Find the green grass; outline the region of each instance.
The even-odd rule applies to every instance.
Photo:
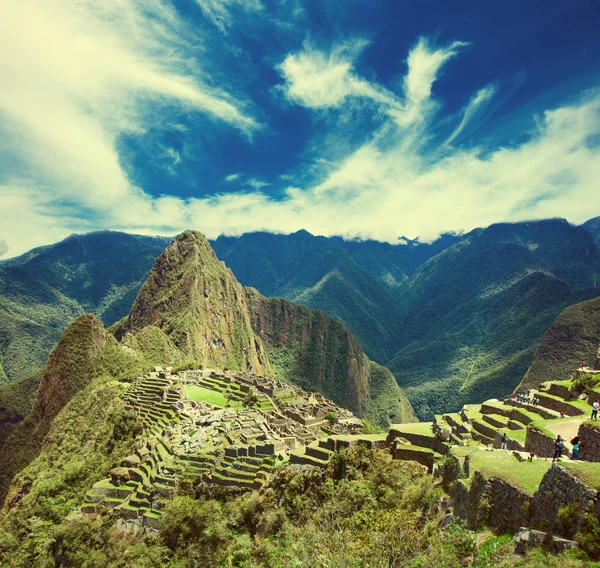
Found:
[[[432,435],[432,422],[419,422],[417,423],[395,424],[391,424],[390,428],[401,432],[411,433],[425,435]]]
[[[194,385],[185,385],[184,390],[185,394],[192,400],[199,402],[205,402],[220,407],[224,407],[228,405],[228,401],[223,394],[207,388]],[[230,406],[237,408],[241,407],[241,405],[232,400]]]
[[[561,462],[560,466],[562,467],[571,474],[578,478],[581,482],[600,491],[600,462],[567,461],[569,462]]]
[[[526,430],[525,428],[518,430],[513,430],[509,428],[502,428],[497,431],[502,435],[502,434],[506,433],[508,437],[517,441],[524,445],[526,440]]]
[[[470,455],[470,472],[479,471],[487,478],[495,477],[508,482],[512,485],[519,488],[529,494],[533,494],[537,489],[544,475],[552,463],[544,460],[536,460],[532,462],[520,462],[509,452],[494,450],[483,450],[473,446],[453,447],[450,452],[462,461],[466,455]]]

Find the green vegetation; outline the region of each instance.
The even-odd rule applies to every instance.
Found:
[[[592,365],[595,360],[598,347],[598,339],[600,335],[600,298],[594,298],[568,307],[561,312],[543,336],[532,363],[525,376],[522,385],[527,388],[539,386],[543,382],[570,376],[574,369],[578,368],[582,360],[586,361],[588,365]],[[581,387],[588,381],[593,382],[589,374],[584,374],[580,380]]]
[[[165,238],[144,237],[113,232],[100,232],[83,235],[73,235],[54,245],[33,250],[18,258],[0,262],[0,367],[0,383],[28,376],[40,370],[69,322],[84,312],[92,312],[108,326],[126,314],[154,261],[169,241]]]
[[[600,462],[568,461],[566,461],[560,465],[573,475],[580,479],[584,484],[594,488],[600,491]]]
[[[184,389],[186,394],[190,399],[201,402],[206,402],[213,405],[223,407],[230,405],[230,401],[222,393],[205,388],[192,385],[187,385]]]
[[[542,478],[552,463],[544,460],[536,460],[532,462],[519,462],[508,452],[503,452],[481,449],[475,446],[467,446],[463,447],[452,447],[451,454],[462,460],[465,456],[469,455],[471,471],[479,470],[486,477],[494,477],[506,480],[515,486],[532,495],[537,490]]]

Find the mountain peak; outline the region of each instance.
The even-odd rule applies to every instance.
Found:
[[[261,345],[255,342],[244,289],[237,281],[232,273],[216,256],[207,238],[199,232],[187,231],[176,237],[158,258],[146,281],[140,290],[131,309],[128,320],[119,333],[123,337],[127,332],[148,338],[148,328],[153,328],[150,351],[159,345],[168,346],[176,353],[176,359],[221,367],[227,366],[233,369],[250,369],[256,372],[267,372],[269,367]]]

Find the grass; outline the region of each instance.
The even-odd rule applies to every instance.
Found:
[[[230,404],[223,394],[207,388],[194,385],[185,385],[184,390],[185,394],[192,400],[199,402],[206,402],[215,406],[222,407],[229,405],[234,408],[238,408],[242,405],[232,400]]]
[[[471,472],[479,471],[487,478],[495,477],[503,480],[531,495],[536,491],[544,475],[552,463],[544,460],[536,460],[532,462],[519,462],[508,452],[493,450],[483,450],[473,446],[465,446],[463,447],[453,447],[450,452],[462,461],[465,456],[469,455]]]
[[[506,433],[508,437],[517,441],[524,445],[526,440],[526,430],[525,428],[518,430],[513,430],[509,428],[504,428],[497,430],[501,435]]]
[[[583,483],[597,490],[600,490],[600,462],[567,461],[569,462],[561,462],[560,466],[564,468],[569,473],[575,476]]]
[[[393,429],[402,432],[425,435],[432,435],[432,422],[419,422],[417,423],[396,424],[390,425],[390,430]]]

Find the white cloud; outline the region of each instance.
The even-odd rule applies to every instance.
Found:
[[[534,130],[518,138],[523,141],[513,147],[460,149],[452,145],[479,122],[495,94],[493,86],[484,87],[467,102],[455,125],[448,123],[449,139],[432,149],[433,132],[440,122],[441,106],[434,94],[435,79],[463,44],[435,47],[421,39],[407,56],[407,72],[396,93],[357,74],[354,63],[365,43],[350,42],[325,54],[306,44],[300,53],[288,56],[280,68],[288,98],[311,109],[342,108],[352,98],[360,98],[380,109],[384,124],[364,134],[363,142],[340,159],[328,161],[325,146],[305,168],[316,181],[300,182],[284,173],[278,180],[289,184],[281,201],[269,197],[263,190],[267,182],[232,172],[225,181],[243,180],[243,191],[186,199],[169,196],[154,198],[133,186],[124,171],[115,144],[120,133],[144,131],[156,119],[147,107],[162,109],[164,100],[216,117],[244,133],[257,125],[242,106],[224,93],[204,86],[202,72],[190,66],[177,47],[186,30],[174,14],[159,0],[141,5],[123,0],[117,4],[129,15],[107,20],[95,12],[114,4],[52,4],[63,7],[57,16],[43,3],[31,21],[31,37],[19,38],[13,31],[21,2],[1,7],[0,44],[3,53],[22,53],[13,61],[0,60],[0,72],[8,88],[0,89],[0,146],[10,139],[11,156],[0,164],[5,179],[0,189],[0,239],[6,240],[12,255],[61,238],[72,232],[104,228],[147,234],[172,234],[187,228],[200,229],[210,237],[259,230],[288,233],[303,228],[315,234],[365,238],[394,242],[402,235],[427,239],[447,231],[466,230],[496,222],[563,216],[576,223],[596,215],[597,167],[600,162],[600,92],[591,92],[576,102],[542,113]],[[226,106],[198,104],[202,96]],[[148,9],[154,16],[147,23]]]
[[[1,150],[0,197],[3,237],[15,252],[22,250],[35,234],[45,241],[72,232],[67,218],[41,223],[33,221],[61,203],[75,204],[92,212],[94,217],[114,221],[127,216],[122,207],[126,202],[132,207],[149,199],[140,189],[133,186],[123,168],[116,146],[122,134],[142,133],[149,127],[162,127],[173,105],[181,112],[199,113],[237,129],[243,135],[249,135],[259,126],[243,104],[211,83],[211,79],[198,63],[198,32],[188,28],[168,2],[161,0],[52,1],[20,0],[0,3],[0,52],[11,55],[0,58],[0,139],[4,140]],[[31,238],[16,228],[9,232],[6,216],[18,200],[29,210],[21,215],[34,223]],[[85,228],[87,222],[74,220],[75,228]],[[171,157],[177,164],[179,159],[171,148]]]
[[[286,82],[282,88],[288,100],[305,107],[315,109],[340,108],[350,98],[364,99],[375,105],[381,111],[391,116],[399,127],[407,128],[421,124],[436,107],[431,95],[432,85],[438,77],[444,64],[457,55],[460,49],[469,44],[456,41],[446,46],[433,46],[425,38],[421,38],[410,51],[406,62],[407,70],[402,86],[402,93],[396,93],[377,83],[360,77],[354,67],[357,59],[368,44],[365,40],[356,40],[339,43],[328,53],[317,49],[307,41],[300,52],[289,54],[277,68]]]
[[[270,183],[254,178],[250,178],[244,182],[244,184],[249,186],[256,190],[259,190],[265,187],[270,185]]]
[[[475,122],[478,117],[485,111],[496,92],[496,88],[492,85],[488,85],[477,92],[471,99],[465,109],[460,123],[448,138],[444,144],[449,145],[455,141],[460,135],[464,133],[467,128]]]
[[[365,98],[392,107],[398,107],[399,103],[394,94],[383,87],[360,78],[354,70],[354,62],[368,44],[363,40],[355,40],[338,44],[328,53],[319,50],[306,41],[302,50],[296,54],[288,54],[278,68],[286,83],[284,90],[286,97],[294,103],[313,109],[322,109],[340,106],[347,97]]]

